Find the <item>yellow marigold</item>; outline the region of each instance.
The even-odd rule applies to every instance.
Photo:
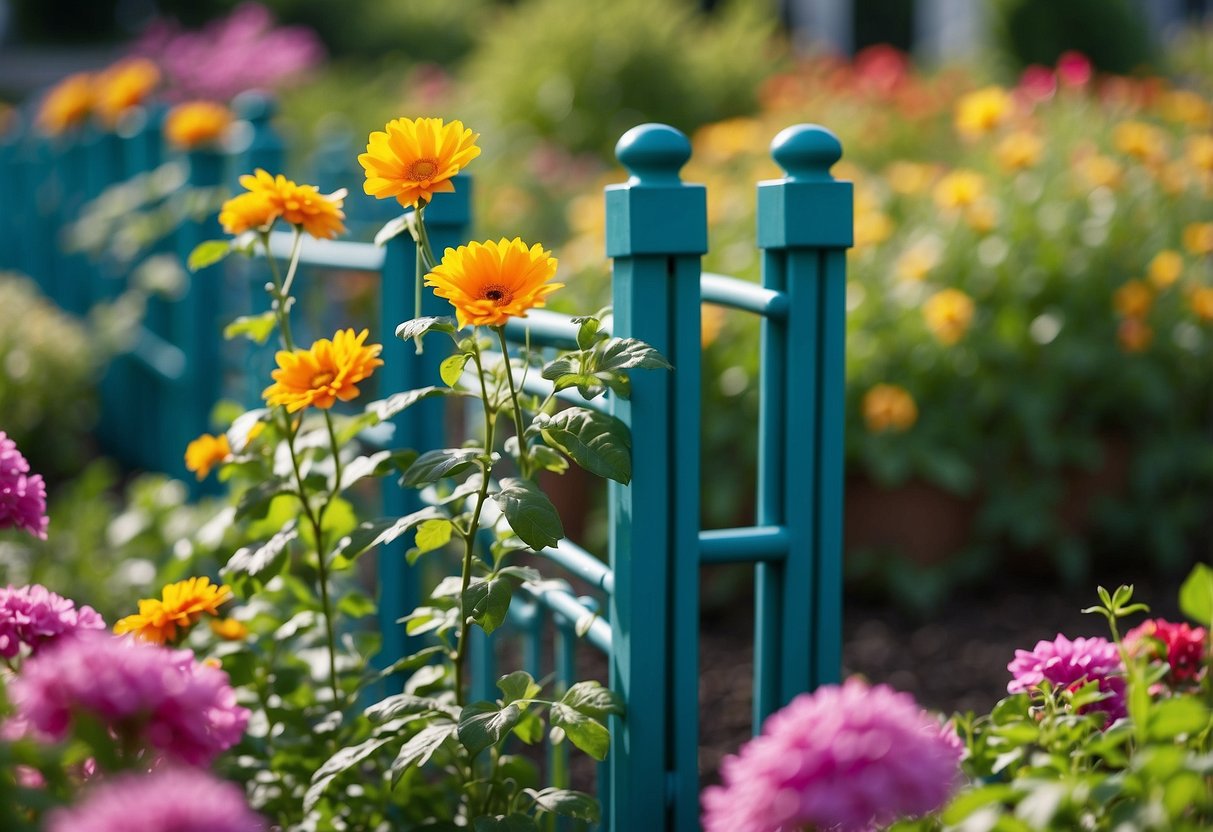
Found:
[[[930,165],[905,161],[898,161],[890,164],[885,171],[885,177],[891,189],[901,195],[913,195],[925,191],[929,186],[934,175],[934,170]]]
[[[243,622],[230,618],[214,618],[209,621],[210,628],[215,635],[224,640],[231,641],[242,641],[248,636],[249,630]]]
[[[370,377],[376,367],[384,363],[378,356],[382,349],[380,344],[364,344],[369,334],[368,329],[356,334],[352,328],[335,333],[333,340],[319,339],[308,349],[276,352],[278,368],[271,373],[275,383],[266,388],[262,394],[269,406],[283,405],[291,414],[312,405],[322,409],[331,408],[336,400],[348,401],[360,395],[356,384]]]
[[[1213,253],[1213,222],[1204,222],[1200,223],[1191,223],[1185,226],[1182,232],[1182,241],[1185,248],[1194,255],[1201,256]]]
[[[1116,290],[1113,297],[1113,306],[1120,315],[1127,318],[1143,318],[1148,314],[1153,302],[1153,294],[1146,284],[1138,280],[1130,280]]]
[[[1077,161],[1076,169],[1081,181],[1088,187],[1093,188],[1105,187],[1114,190],[1120,186],[1123,176],[1123,167],[1113,159],[1100,154],[1091,154]]]
[[[935,186],[934,197],[936,203],[942,210],[953,211],[970,206],[985,194],[985,179],[979,174],[971,170],[959,169],[946,174]]]
[[[1129,317],[1122,320],[1118,326],[1117,333],[1118,343],[1125,352],[1132,353],[1141,352],[1148,348],[1153,339],[1153,329],[1141,319]]]
[[[936,293],[927,300],[923,307],[924,319],[928,328],[937,340],[944,345],[952,345],[959,341],[968,330],[975,312],[974,303],[968,295],[958,289],[948,288]]]
[[[218,219],[225,232],[234,236],[241,234],[251,229],[266,230],[280,216],[280,212],[268,195],[261,192],[245,192],[223,202]]]
[[[214,466],[222,463],[231,458],[232,452],[227,436],[223,433],[216,436],[204,434],[189,443],[185,452],[185,463],[188,470],[196,473],[197,479],[201,481],[207,477]]]
[[[82,124],[88,117],[94,105],[94,77],[86,73],[79,73],[68,76],[51,89],[41,104],[37,117],[37,123],[41,130],[50,135],[59,135]]]
[[[231,590],[227,585],[216,586],[206,577],[197,577],[164,586],[160,599],[143,599],[138,602],[139,613],[120,619],[114,626],[114,632],[119,635],[130,633],[142,640],[160,644],[176,641],[179,629],[183,634],[205,614],[217,615],[219,606],[231,599]]]
[[[916,403],[910,394],[900,386],[888,384],[877,384],[867,391],[863,399],[862,408],[866,427],[873,433],[886,431],[901,432],[907,430],[916,422],[918,415]]]
[[[1189,295],[1189,305],[1194,314],[1204,322],[1213,321],[1213,288],[1201,286],[1193,289]]]
[[[939,242],[934,237],[917,242],[903,251],[894,264],[894,272],[899,279],[914,282],[921,282],[934,267],[938,265],[940,257]]]
[[[459,326],[476,325],[500,326],[511,317],[524,317],[528,309],[545,306],[545,297],[565,284],[548,282],[556,274],[557,260],[539,244],[528,247],[519,237],[509,241],[503,237],[500,241],[472,242],[457,249],[447,248],[441,261],[425,279],[425,285],[433,287],[436,295],[449,301],[455,308]]]
[[[1192,167],[1204,174],[1213,173],[1213,135],[1189,136],[1185,142],[1186,156]]]
[[[447,124],[440,118],[398,119],[386,123],[385,132],[375,131],[370,134],[366,153],[359,155],[358,160],[365,172],[364,193],[380,198],[395,197],[402,206],[408,207],[431,201],[435,193],[455,191],[451,179],[482,152],[475,142],[480,137],[457,120]]]
[[[1160,113],[1168,120],[1199,128],[1206,128],[1213,123],[1213,105],[1199,94],[1188,90],[1175,90],[1164,93],[1160,98],[1158,104]]]
[[[97,89],[95,107],[96,112],[107,126],[113,127],[125,112],[142,104],[160,82],[160,71],[152,61],[142,58],[133,58],[118,62],[98,75],[96,81]]]
[[[1192,171],[1181,161],[1170,161],[1154,166],[1149,169],[1164,192],[1172,196],[1181,194],[1188,188],[1192,181]],[[1207,175],[1201,177],[1208,179]]]
[[[704,160],[725,161],[750,154],[754,148],[763,146],[765,142],[762,123],[756,119],[745,117],[737,117],[705,125],[695,132],[693,142],[696,157]]]
[[[878,209],[856,210],[854,216],[853,243],[854,247],[859,248],[880,244],[892,235],[894,228],[891,218],[885,213]]]
[[[1000,215],[999,204],[993,199],[984,196],[966,208],[964,212],[965,222],[974,230],[981,234],[987,234],[994,230],[997,226]]]
[[[1173,250],[1163,250],[1154,256],[1147,267],[1147,276],[1150,283],[1159,289],[1164,289],[1172,285],[1181,277],[1184,265],[1182,257],[1179,253]]]
[[[233,112],[225,106],[217,102],[200,100],[182,103],[171,109],[167,115],[164,124],[164,134],[168,141],[175,147],[188,150],[202,145],[217,143],[224,135],[233,121]]]
[[[1116,125],[1113,131],[1113,144],[1120,152],[1146,163],[1154,163],[1162,160],[1167,155],[1167,143],[1165,135],[1160,129],[1147,123],[1138,121],[1127,121]]]
[[[262,169],[257,169],[254,174],[241,176],[238,182],[251,193],[263,195],[286,222],[299,227],[316,239],[332,238],[345,231],[343,208],[344,190],[327,196],[320,194],[315,186],[298,184],[282,175],[273,176]]]
[[[1002,124],[1011,113],[1013,106],[1013,98],[1000,86],[989,86],[964,95],[958,100],[955,111],[955,126],[960,135],[970,139],[977,138],[990,132]]]
[[[1038,164],[1043,154],[1044,144],[1041,138],[1032,131],[1020,130],[1005,136],[999,143],[995,149],[995,154],[999,165],[1007,171],[1014,172],[1034,167]]]

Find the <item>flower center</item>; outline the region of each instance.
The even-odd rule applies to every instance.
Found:
[[[507,287],[496,284],[492,284],[484,288],[482,291],[481,297],[490,301],[496,306],[500,307],[511,302],[513,298],[513,292]]]
[[[410,163],[407,171],[406,178],[411,181],[429,181],[437,172],[439,167],[435,159],[419,159]]]
[[[328,385],[335,379],[335,373],[331,371],[325,370],[317,373],[311,378],[311,386],[314,390]]]

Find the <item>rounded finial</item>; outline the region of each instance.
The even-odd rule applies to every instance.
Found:
[[[233,101],[233,109],[241,119],[252,122],[264,122],[269,120],[277,113],[277,103],[273,96],[259,90],[251,90],[239,94]]]
[[[842,145],[836,136],[826,128],[812,124],[800,124],[785,128],[772,141],[771,152],[774,159],[786,173],[788,178],[795,181],[827,181],[832,180],[829,170],[842,157]]]
[[[629,184],[676,184],[680,182],[679,171],[691,157],[691,144],[687,137],[677,129],[664,124],[648,123],[631,128],[619,140],[616,146],[616,156],[631,175]]]

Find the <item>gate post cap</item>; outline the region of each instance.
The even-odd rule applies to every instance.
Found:
[[[774,137],[771,146],[772,157],[786,173],[790,181],[833,181],[829,169],[842,157],[842,146],[839,140],[830,130],[816,124],[801,124],[787,127]]]
[[[680,130],[664,124],[649,123],[630,128],[619,140],[616,146],[616,156],[630,174],[629,185],[674,185],[680,183],[679,171],[691,157],[691,143]]]

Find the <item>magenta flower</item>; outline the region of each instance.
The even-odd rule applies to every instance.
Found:
[[[811,694],[801,695],[766,721],[762,735],[744,745],[738,755],[726,758],[721,768],[724,785],[707,788],[702,795],[704,832],[789,832],[806,828],[852,832],[890,823],[897,818],[925,814],[942,806],[959,783],[959,762],[963,751],[956,737],[916,704],[912,697],[883,685],[869,688],[864,682],[852,678],[841,686],[825,686]]]
[[[1010,694],[1025,692],[1046,680],[1056,687],[1071,687],[1086,682],[1097,681],[1101,690],[1109,696],[1091,707],[1095,710],[1104,711],[1112,722],[1126,715],[1125,705],[1123,669],[1116,645],[1101,637],[1070,640],[1059,633],[1054,641],[1039,641],[1033,651],[1017,650],[1013,661],[1007,665],[1013,677],[1007,688]]]
[[[27,461],[4,431],[0,431],[0,528],[20,528],[41,539],[47,539],[46,493],[45,485],[40,475],[29,475],[29,466]]]
[[[185,768],[166,768],[144,775],[125,775],[101,782],[73,807],[56,811],[49,817],[47,832],[225,832],[263,832],[266,828],[264,821],[249,808],[240,787],[200,770]]]
[[[10,691],[17,718],[26,721],[33,733],[58,741],[70,733],[75,715],[84,714],[105,724],[124,747],[135,746],[158,758],[193,765],[206,765],[241,739],[249,717],[248,709],[238,706],[226,673],[219,668],[196,661],[189,650],[175,650],[101,633],[83,632],[46,649],[26,662],[21,673],[11,684]]]
[[[1143,653],[1150,658],[1165,661],[1170,666],[1169,677],[1172,682],[1179,683],[1195,680],[1200,676],[1205,662],[1207,631],[1201,627],[1193,627],[1185,622],[1172,623],[1160,618],[1147,620],[1127,633],[1125,637],[1125,646],[1131,654]]]
[[[89,606],[76,607],[74,602],[35,584],[18,588],[11,586],[0,588],[0,657],[11,659],[17,656],[25,644],[33,654],[40,647],[60,637],[82,630],[104,630],[106,626],[101,616]]]

